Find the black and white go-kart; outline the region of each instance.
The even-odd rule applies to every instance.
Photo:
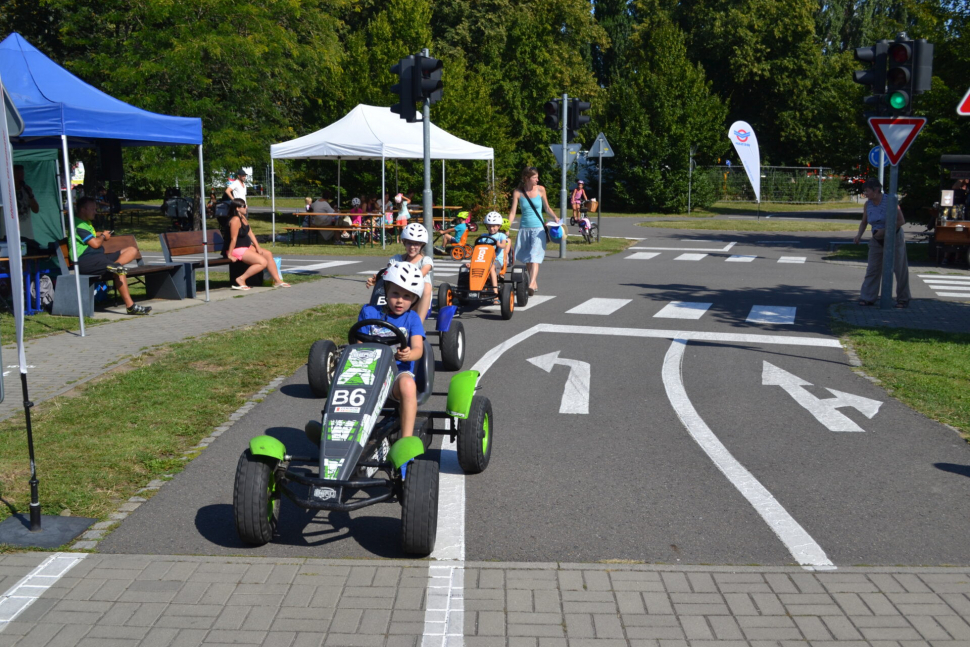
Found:
[[[272,540],[279,519],[282,495],[300,507],[313,510],[352,511],[384,501],[398,501],[402,507],[402,548],[407,554],[428,555],[434,549],[437,525],[439,464],[425,455],[433,435],[450,435],[457,443],[459,464],[466,473],[481,473],[489,464],[493,438],[492,407],[487,397],[475,395],[479,372],[465,371],[452,376],[445,411],[421,411],[434,387],[434,360],[430,343],[425,339],[424,354],[415,367],[418,407],[414,436],[402,438],[397,404],[389,395],[398,370],[393,355],[398,346],[409,342],[401,331],[381,320],[363,320],[353,325],[327,384],[328,399],[321,421],[311,421],[304,427],[308,438],[319,447],[319,456],[291,456],[281,441],[266,435],[254,438],[238,461],[233,500],[236,529],[243,542],[260,546]],[[389,330],[391,337],[362,333],[364,328]],[[434,420],[449,420],[448,429],[435,429]]]

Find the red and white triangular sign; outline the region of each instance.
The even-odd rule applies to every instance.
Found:
[[[922,117],[872,117],[868,120],[871,128],[880,144],[884,150],[891,165],[896,167],[928,120]]]
[[[959,103],[957,107],[956,111],[959,116],[970,116],[970,90],[968,90]]]

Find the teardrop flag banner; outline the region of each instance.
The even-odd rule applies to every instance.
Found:
[[[732,142],[748,177],[755,194],[757,200],[760,204],[760,151],[756,135],[750,125],[743,121],[736,121],[730,126],[728,134],[729,138]]]

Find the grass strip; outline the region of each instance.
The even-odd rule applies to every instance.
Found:
[[[970,390],[970,334],[894,328],[863,328],[833,320],[833,331],[856,352],[866,373],[882,381],[884,387],[906,405],[930,418],[950,425],[960,430],[966,440],[970,440],[970,398],[965,396]]]
[[[767,220],[695,220],[653,221],[637,223],[638,226],[652,228],[664,228],[692,230],[747,231],[770,232],[834,231],[854,231],[858,229],[858,222],[839,221]]]
[[[839,245],[833,253],[825,257],[826,260],[841,260],[868,261],[868,256],[869,248],[868,244],[849,244],[845,245]],[[907,257],[910,262],[929,262],[929,246],[925,244],[907,244]]]
[[[32,419],[40,484],[40,498],[46,514],[56,514],[67,508],[75,515],[102,519],[152,479],[179,472],[186,463],[181,457],[275,376],[290,374],[305,362],[308,349],[315,339],[329,338],[342,343],[360,308],[355,305],[326,305],[235,330],[211,333],[186,342],[163,346],[133,360],[127,368],[78,389],[73,397],[69,393],[41,404],[33,410]],[[29,500],[29,472],[23,414],[0,423],[0,497],[7,505],[0,508],[0,519],[8,517],[12,510],[27,513]]]

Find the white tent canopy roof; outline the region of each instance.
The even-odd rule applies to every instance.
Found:
[[[379,107],[360,104],[338,121],[318,131],[290,141],[271,145],[271,158],[276,159],[366,159],[370,158],[401,159],[423,159],[423,126],[422,122],[408,123],[385,107]],[[431,158],[443,160],[492,160],[494,155],[493,149],[476,145],[454,136],[431,123]]]

